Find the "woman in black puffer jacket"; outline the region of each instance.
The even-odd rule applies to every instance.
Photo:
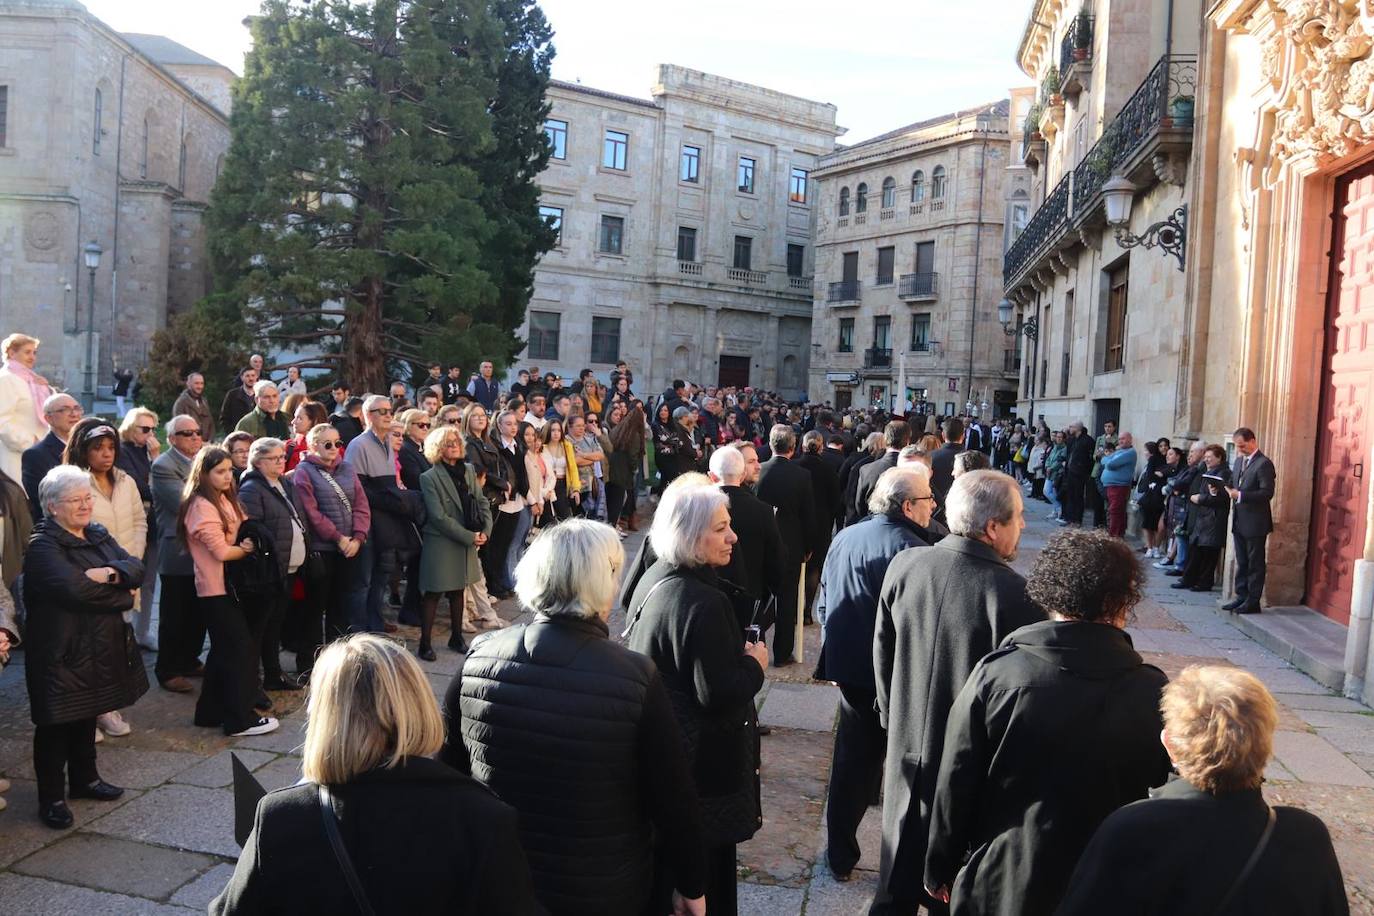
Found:
[[[41,821],[57,830],[71,827],[73,818],[65,802],[64,773],[73,797],[108,801],[120,797],[124,791],[101,780],[96,769],[95,720],[100,713],[133,705],[148,689],[146,671],[131,628],[121,614],[133,606],[133,592],[143,582],[143,563],[125,552],[103,527],[90,521],[94,502],[88,473],[78,467],[58,466],[45,476],[38,490],[45,517],[34,529],[24,561],[24,599],[27,612],[25,673],[34,727],[34,757]]]

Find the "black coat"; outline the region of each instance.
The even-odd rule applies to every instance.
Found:
[[[1248,466],[1242,471],[1243,457],[1236,457],[1231,477],[1236,482],[1232,485],[1241,492],[1241,500],[1235,504],[1234,532],[1243,537],[1260,537],[1273,531],[1271,502],[1275,494],[1276,480],[1275,468],[1271,460],[1257,449],[1252,456]]]
[[[720,589],[711,569],[675,567],[660,559],[640,579],[629,609],[626,646],[651,658],[661,673],[683,736],[685,754],[701,805],[707,844],[724,845],[748,839],[762,823],[759,790],[759,750],[754,698],[764,683],[764,672],[759,663],[745,653],[729,598]]]
[[[664,856],[684,897],[704,894],[703,844],[697,801],[682,753],[682,738],[663,682],[650,659],[610,641],[605,624],[598,620],[537,616],[531,624],[474,639],[459,676],[452,680],[445,702],[448,739],[442,759],[485,785],[519,812],[521,841],[529,857],[536,895],[551,913],[639,916],[651,892],[655,837],[664,844]],[[557,761],[545,769],[540,761]]]
[[[270,485],[262,474],[255,469],[250,469],[241,478],[238,495],[248,518],[258,520],[270,530],[282,578],[287,576],[293,535],[292,525],[299,522],[307,553],[310,549],[310,528],[300,496],[293,482],[285,477],[279,478],[285,497]]]
[[[937,508],[941,509],[945,506],[948,494],[954,482],[953,473],[955,457],[966,449],[962,443],[946,443],[930,455],[932,471],[930,484],[932,493],[936,499]]]
[[[1185,529],[1190,542],[1205,547],[1221,547],[1227,543],[1227,523],[1231,502],[1225,488],[1230,482],[1230,471],[1225,465],[1220,465],[1215,469],[1209,469],[1199,463],[1201,470],[1193,479],[1189,489]],[[1208,475],[1222,478],[1222,484],[1206,479]],[[1200,497],[1200,502],[1193,503],[1192,498],[1195,494]]]
[[[65,443],[51,430],[40,441],[24,450],[21,456],[21,474],[23,487],[29,499],[31,515],[35,522],[43,518],[44,514],[39,500],[39,485],[48,471],[62,463],[62,459]]]
[[[852,503],[847,508],[850,523],[865,518],[869,513],[868,502],[881,474],[897,465],[899,452],[888,449],[882,456],[858,469],[855,475],[857,479]]]
[[[821,460],[836,474],[837,483],[841,483],[840,474],[848,457],[844,449],[837,449],[831,448],[827,445],[820,453]],[[839,524],[843,525],[843,519],[841,519]]]
[[[329,418],[330,423],[340,435],[340,447],[346,449],[349,443],[363,433],[363,425],[360,419],[352,416],[336,414]]]
[[[743,487],[726,485],[720,488],[728,496],[731,527],[739,539],[733,548],[730,563],[719,570],[719,576],[737,585],[748,598],[758,600],[768,593],[778,594],[782,586],[783,566],[782,543],[774,508]]]
[[[821,455],[803,454],[795,460],[797,465],[806,469],[811,476],[815,521],[813,540],[813,560],[822,561],[836,526],[843,523],[844,509],[838,475]]]
[[[1018,628],[1044,619],[1044,613],[1027,597],[1024,579],[983,543],[951,533],[930,549],[902,551],[887,569],[879,602],[873,650],[879,716],[889,736],[885,763],[881,878],[890,893],[901,898],[915,898],[921,891],[929,818],[944,743],[946,722],[955,697],[979,661]]]
[[[149,689],[141,652],[121,612],[133,608],[133,590],[140,586],[144,572],[142,562],[126,553],[100,524],[91,523],[85,530],[85,539],[79,538],[47,519],[35,525],[24,561],[23,587],[26,612],[25,645],[25,672],[33,722],[38,725],[58,724],[87,718],[132,705]],[[117,584],[95,583],[84,571],[107,566],[118,573]]]
[[[860,469],[876,459],[871,453],[861,448],[847,459],[841,469],[840,475],[842,491],[842,497],[845,508],[845,525],[852,524],[867,514],[866,506],[862,515],[855,514],[855,494],[858,484],[858,477]]]
[[[340,835],[366,895],[375,913],[411,916],[532,916],[543,913],[533,896],[528,865],[517,835],[517,814],[474,780],[433,759],[409,758],[393,769],[375,769],[331,790],[336,800]],[[228,886],[209,906],[211,916],[317,913],[350,914],[359,912],[323,828],[315,783],[305,783],[270,792],[258,805],[254,825]]]
[[[1266,850],[1225,913],[1216,911],[1253,851],[1266,822],[1265,803],[1258,788],[1213,796],[1176,777],[1152,793],[1150,798],[1122,807],[1103,822],[1081,857],[1058,912],[1059,916],[1250,916],[1347,916],[1349,908],[1340,868],[1329,834],[1319,817],[1297,808],[1276,806],[1276,823]]]
[[[1014,631],[999,650],[982,660],[960,692],[950,712],[931,817],[925,881],[929,887],[952,886],[952,914],[1051,914],[1063,895],[1077,859],[1102,821],[1117,808],[1141,798],[1167,778],[1171,765],[1159,738],[1163,725],[1158,703],[1167,678],[1162,671],[1143,662],[1125,631],[1109,624],[1047,620]]]
[[[465,461],[472,466],[475,475],[480,478],[485,475],[482,488],[493,509],[506,500],[507,472],[495,445],[489,441],[470,436],[466,438]]]
[[[234,385],[226,394],[223,400],[219,416],[219,429],[227,432],[234,430],[240,420],[255,408],[256,402],[253,393],[247,392],[240,383]]]
[[[1093,438],[1085,432],[1074,437],[1069,440],[1065,462],[1065,475],[1074,478],[1086,481],[1089,477],[1092,470],[1096,445]]]
[[[398,456],[400,468],[401,481],[407,490],[420,491],[419,477],[432,466],[423,453],[419,445],[406,436],[403,440]]]
[[[813,550],[817,510],[813,500],[811,476],[804,468],[787,458],[775,456],[762,465],[756,491],[758,498],[777,509],[777,523],[787,555],[786,564],[794,570],[804,561],[805,555]],[[795,571],[784,580],[795,578]]]

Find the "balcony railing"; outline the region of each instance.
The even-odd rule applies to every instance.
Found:
[[[860,294],[860,284],[858,280],[844,280],[836,282],[830,282],[826,301],[830,303],[845,302],[855,302],[859,300]]]
[[[703,272],[703,264],[698,262],[679,260],[678,265],[679,273],[694,276],[700,276]]]
[[[938,274],[934,272],[901,275],[899,279],[899,286],[898,295],[900,299],[909,300],[934,299],[938,294]]]
[[[1008,283],[1044,248],[1059,238],[1068,223],[1072,175],[1066,175],[1049,195],[1044,203],[1036,212],[1008,251],[1004,259],[1004,280]]]
[[[890,368],[892,364],[892,348],[885,348],[872,347],[865,350],[864,357],[864,368]]]
[[[794,291],[810,293],[813,287],[813,278],[802,276],[789,276],[788,279],[790,289]]]
[[[1081,12],[1072,19],[1061,40],[1060,48],[1059,67],[1061,78],[1061,91],[1068,96],[1081,90],[1085,76],[1090,71],[1094,36],[1094,16]]]
[[[767,273],[753,270],[737,268],[727,268],[727,279],[732,282],[748,286],[764,285],[767,281]]]

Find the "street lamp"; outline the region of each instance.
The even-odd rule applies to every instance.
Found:
[[[1182,204],[1167,218],[1151,225],[1139,236],[1130,232],[1128,227],[1136,186],[1123,176],[1117,175],[1103,183],[1101,190],[1103,194],[1107,223],[1115,229],[1115,240],[1120,247],[1127,249],[1138,247],[1149,249],[1158,248],[1176,258],[1179,270],[1184,271],[1184,250],[1186,242],[1187,204]]]
[[[82,250],[85,265],[89,272],[87,323],[87,353],[83,399],[85,413],[93,414],[95,401],[94,374],[95,369],[94,304],[95,275],[104,252],[100,245],[93,240],[85,245]]]
[[[1013,315],[1015,307],[1009,299],[1003,298],[997,305],[998,318],[1006,335],[1011,336],[1023,335],[1031,340],[1036,340],[1038,333],[1038,322],[1035,316],[1031,316],[1018,326],[1012,327]]]

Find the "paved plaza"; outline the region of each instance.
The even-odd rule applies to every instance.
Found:
[[[0,814],[0,912],[28,914],[169,914],[202,911],[230,876],[238,850],[233,839],[229,754],[235,752],[269,789],[298,781],[302,718],[299,695],[276,694],[283,727],[271,735],[236,740],[190,725],[194,696],[173,695],[155,688],[125,714],[136,731],[125,739],[108,739],[98,747],[101,776],[129,790],[117,803],[71,802],[77,826],[60,833],[38,823],[22,651],[0,678],[0,772],[12,779],[8,810]],[[1171,675],[1191,663],[1233,664],[1251,670],[1269,686],[1283,707],[1266,793],[1272,802],[1301,806],[1319,814],[1331,830],[1348,886],[1352,913],[1374,915],[1374,711],[1334,694],[1240,632],[1209,596],[1170,590],[1163,575],[1151,569],[1146,595],[1131,632],[1137,648]],[[864,912],[875,886],[879,837],[878,808],[871,809],[862,829],[863,857],[850,883],[835,883],[822,859],[825,793],[838,694],[834,687],[805,681],[820,637],[816,628],[807,628],[807,663],[770,679],[761,698],[761,720],[773,730],[763,741],[764,829],[740,850],[740,913],[773,916],[850,916]],[[1025,573],[1054,526],[1044,520],[1043,504],[1034,503],[1017,567]],[[462,659],[440,647],[438,661],[423,664],[440,695]],[[519,608],[506,601],[503,615],[514,620]],[[612,633],[619,633],[622,617],[611,619]],[[626,542],[631,555],[643,534]]]

